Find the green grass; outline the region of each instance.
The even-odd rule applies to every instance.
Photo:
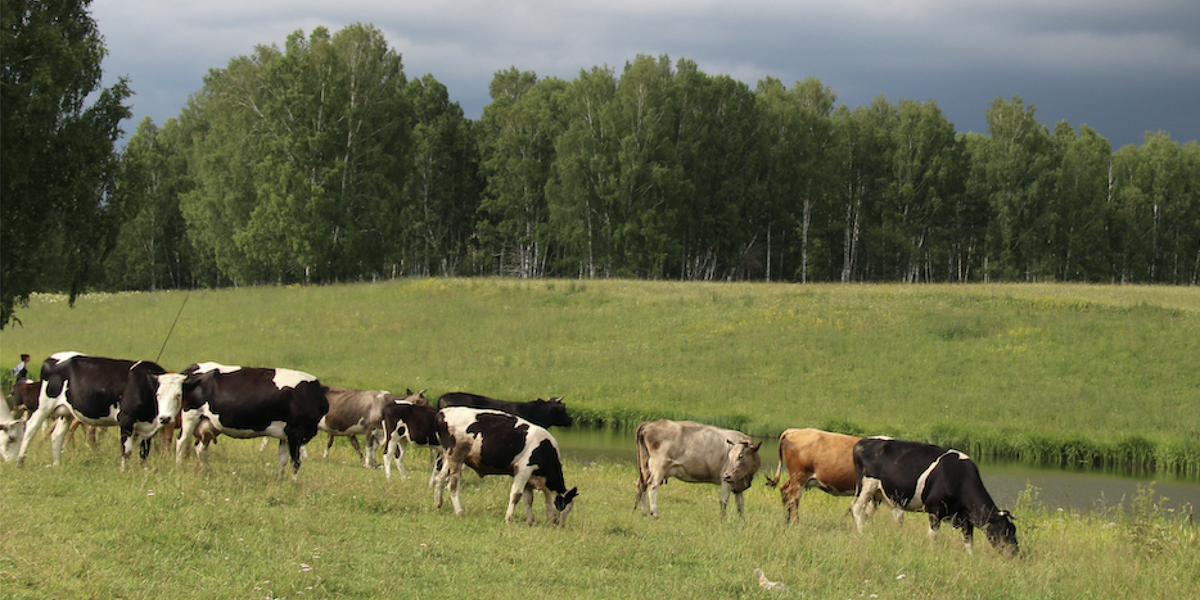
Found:
[[[814,426],[851,433],[888,435],[952,445],[970,453],[1033,464],[1154,470],[1200,475],[1200,417],[1195,394],[1200,388],[1200,289],[1179,287],[1066,285],[862,285],[708,284],[664,282],[465,279],[424,279],[318,287],[293,286],[84,296],[72,311],[61,296],[38,296],[18,315],[24,323],[0,333],[3,365],[15,364],[21,351],[40,359],[62,349],[129,358],[155,359],[181,306],[184,310],[159,362],[174,370],[198,361],[297,368],[316,374],[325,383],[359,388],[428,389],[430,395],[465,389],[513,400],[562,395],[580,423],[625,428],[651,417],[691,418],[770,437],[789,427]]]
[[[106,432],[94,450],[79,437],[69,443],[62,467],[51,469],[34,460],[22,472],[0,464],[0,596],[14,600],[52,598],[288,598],[529,598],[531,594],[563,598],[1168,598],[1191,598],[1200,583],[1200,549],[1196,528],[1157,506],[1151,489],[1138,497],[1134,511],[1050,511],[1037,502],[1037,490],[1030,489],[1016,507],[1022,556],[1012,561],[994,552],[980,532],[973,556],[962,551],[961,536],[947,526],[931,545],[922,516],[912,514],[902,527],[880,513],[860,537],[847,511],[849,500],[811,491],[801,501],[800,523],[785,527],[778,494],[759,483],[747,491],[746,516],[718,520],[717,487],[673,482],[660,489],[660,520],[651,520],[633,509],[635,470],[629,463],[566,463],[567,484],[579,487],[582,495],[565,528],[547,527],[540,497],[535,500],[536,527],[501,523],[510,479],[465,477],[462,494],[466,517],[456,520],[448,504],[436,512],[424,473],[428,458],[422,450],[409,456],[410,481],[385,480],[381,472],[363,469],[347,444],[338,444],[329,458],[305,460],[298,481],[274,478],[273,449],[260,453],[255,441],[223,439],[211,454],[211,472],[201,473],[191,458],[179,467],[156,449],[144,470],[118,471],[115,432]],[[768,594],[757,587],[751,571],[757,567],[791,589]]]

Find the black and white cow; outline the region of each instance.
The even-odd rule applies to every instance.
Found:
[[[985,528],[988,539],[997,549],[1009,555],[1016,555],[1018,548],[1016,529],[1011,514],[997,508],[983,484],[977,467],[966,455],[958,451],[924,443],[883,438],[866,438],[854,444],[853,455],[858,490],[851,507],[859,533],[863,530],[864,520],[882,500],[894,509],[929,513],[929,538],[933,540],[943,520],[950,520],[954,527],[962,530],[966,551],[971,552],[974,527]]]
[[[202,464],[207,467],[207,449],[213,434],[218,433],[236,438],[271,437],[279,440],[277,475],[281,477],[289,458],[293,466],[293,481],[297,476],[301,459],[301,448],[318,433],[318,424],[328,411],[329,405],[325,395],[326,388],[313,375],[288,369],[239,367],[207,362],[190,365],[184,371],[185,376],[181,432],[176,449],[176,463],[181,463],[187,447],[196,435],[195,451]]]
[[[348,437],[352,446],[359,455],[368,469],[377,467],[376,455],[378,447],[383,444],[385,436],[383,421],[383,407],[395,397],[382,390],[359,390],[330,386],[325,394],[330,408],[318,425],[319,429],[328,433],[328,441],[322,457],[327,457],[336,435]],[[366,453],[365,456],[355,436],[361,434],[366,437]]]
[[[517,503],[524,497],[528,523],[535,523],[532,507],[534,489],[544,492],[547,520],[552,523],[564,525],[578,491],[576,487],[567,491],[557,442],[544,428],[511,414],[502,411],[464,407],[448,407],[439,411],[437,418],[438,435],[444,450],[444,463],[434,482],[435,506],[441,508],[444,484],[448,482],[455,515],[461,518],[464,514],[459,499],[462,466],[469,466],[481,476],[492,474],[505,474],[513,477],[505,518],[506,523],[512,523]]]
[[[572,425],[573,421],[566,409],[561,397],[553,397],[548,400],[539,399],[528,402],[518,402],[506,401],[466,392],[449,392],[438,398],[438,408],[444,408],[451,406],[463,406],[484,409],[500,410],[515,415],[544,428],[555,426],[568,427]]]
[[[408,479],[404,458],[408,444],[435,450],[434,459],[441,451],[441,447],[437,434],[436,420],[438,409],[431,407],[428,400],[424,395],[424,390],[415,393],[407,389],[407,397],[390,396],[390,401],[383,407],[384,428],[386,436],[386,447],[384,463],[386,478],[390,479],[393,465],[398,469],[402,478]],[[430,483],[432,482],[435,474],[431,474]]]
[[[121,467],[125,470],[134,446],[140,445],[140,457],[144,462],[149,452],[151,439],[162,426],[172,424],[180,408],[183,374],[169,372],[153,362],[86,356],[72,351],[53,355],[43,362],[41,373],[42,380],[36,407],[32,407],[16,461],[18,466],[22,465],[29,446],[45,419],[53,417],[58,419],[51,438],[52,464],[60,465],[62,446],[72,416],[84,424],[94,426],[118,426],[121,434]]]
[[[720,515],[724,518],[730,493],[734,493],[739,516],[744,511],[743,492],[750,487],[754,477],[761,465],[761,458],[758,452],[762,442],[754,443],[750,437],[741,432],[689,421],[660,420],[640,423],[635,434],[638,474],[635,508],[640,505],[643,513],[657,518],[657,488],[671,477],[694,483],[714,483],[720,485]],[[649,507],[645,502],[648,495]]]

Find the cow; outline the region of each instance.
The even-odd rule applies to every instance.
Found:
[[[52,355],[43,362],[41,372],[42,380],[36,406],[30,414],[16,462],[21,467],[35,433],[47,418],[52,416],[58,419],[51,438],[52,465],[60,465],[62,445],[68,428],[67,418],[72,416],[87,426],[119,426],[121,440],[121,469],[126,470],[134,445],[140,445],[140,457],[144,463],[150,449],[150,440],[161,427],[173,423],[181,402],[183,374],[169,372],[153,362],[87,356],[72,351]]]
[[[196,439],[194,448],[203,468],[207,468],[207,450],[211,437],[218,433],[235,438],[269,437],[279,439],[277,476],[281,478],[289,458],[293,466],[292,479],[296,479],[300,466],[302,447],[318,433],[318,424],[329,410],[325,387],[311,374],[287,369],[245,367],[206,362],[189,365],[183,372],[185,376],[180,436],[176,444],[176,463],[181,463],[188,444]]]
[[[29,404],[36,405],[37,397],[40,387],[37,383],[26,378],[21,378],[16,381],[11,397],[12,403],[11,408],[8,401],[0,402],[0,454],[6,462],[12,462],[16,459],[25,431],[25,421],[18,417],[26,411],[25,407]]]
[[[971,553],[974,527],[983,527],[990,542],[998,550],[1010,556],[1017,555],[1018,546],[1013,518],[1009,511],[998,510],[984,486],[976,465],[962,452],[924,443],[883,438],[865,438],[856,443],[853,450],[853,460],[856,472],[857,492],[851,508],[858,531],[863,532],[864,520],[882,500],[892,507],[907,511],[929,513],[929,535],[931,542],[936,536],[942,521],[949,520],[954,527],[962,530],[966,552]]]
[[[761,443],[753,443],[750,437],[740,432],[689,421],[672,421],[663,419],[639,423],[635,433],[637,451],[638,475],[635,508],[640,506],[644,514],[657,518],[657,488],[672,477],[691,483],[712,483],[720,485],[720,505],[722,519],[725,515],[730,492],[734,493],[739,516],[744,512],[743,492],[749,488],[761,464],[761,458],[758,452]],[[647,513],[646,495],[649,501]]]
[[[377,468],[376,454],[378,447],[383,443],[385,435],[383,424],[383,409],[391,395],[382,390],[359,390],[330,386],[325,394],[329,407],[328,411],[318,424],[319,429],[328,433],[328,440],[323,456],[327,457],[336,436],[348,436],[351,444],[367,468]],[[366,453],[365,456],[355,436],[361,434],[366,437]]]
[[[33,380],[26,378],[21,378],[15,382],[11,397],[11,404],[6,406],[11,406],[11,417],[16,419],[27,418],[29,413],[37,409],[38,403],[38,399],[41,389],[40,381]]]
[[[852,496],[856,489],[856,480],[853,458],[853,446],[862,438],[843,434],[827,432],[810,428],[800,429],[787,429],[780,435],[778,448],[779,464],[774,478],[767,476],[767,487],[775,487],[779,482],[782,470],[786,466],[790,477],[780,489],[782,503],[785,509],[785,521],[792,522],[797,516],[798,503],[804,491],[814,487],[834,496]]]
[[[561,397],[552,397],[548,400],[539,399],[529,402],[516,402],[499,400],[476,394],[464,392],[450,392],[438,397],[438,407],[459,406],[498,410],[515,415],[544,428],[555,426],[568,427],[574,422],[568,413]]]
[[[407,395],[403,398],[392,396],[383,408],[384,428],[386,439],[386,447],[384,460],[385,476],[390,480],[393,464],[399,471],[401,478],[408,479],[404,461],[404,456],[409,443],[435,451],[435,456],[441,453],[441,445],[438,438],[436,420],[438,409],[432,407],[424,394],[424,390],[415,393],[406,389]],[[431,485],[437,472],[433,472],[430,479]]]
[[[446,407],[437,413],[437,430],[444,454],[443,466],[436,476],[434,485],[435,507],[441,509],[444,485],[448,482],[455,515],[461,518],[464,513],[459,500],[462,465],[471,466],[481,477],[491,474],[505,474],[513,477],[505,518],[505,523],[512,523],[517,503],[524,497],[528,524],[535,522],[532,506],[534,489],[544,492],[547,520],[553,524],[564,525],[578,494],[577,487],[567,490],[557,443],[553,436],[544,428],[504,411],[463,407]]]

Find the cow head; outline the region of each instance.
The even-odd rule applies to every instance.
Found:
[[[156,421],[159,426],[165,426],[175,424],[182,407],[183,386],[187,376],[181,373],[165,373],[154,376],[156,381],[156,396],[158,411]]]
[[[552,397],[548,400],[537,399],[533,403],[543,407],[547,416],[548,425],[553,426],[570,427],[573,423],[573,419],[568,413],[561,397]]]
[[[1007,511],[1002,510],[992,514],[986,525],[986,534],[989,541],[995,548],[1010,557],[1015,557],[1018,552],[1018,543],[1016,537],[1016,529],[1013,516]]]
[[[25,431],[25,422],[21,420],[13,420],[15,421],[0,422],[0,454],[6,462],[11,462],[16,459]]]
[[[577,486],[562,494],[558,494],[554,500],[554,506],[557,511],[557,516],[553,521],[560,525],[565,525],[566,519],[573,508],[573,501],[578,495]]]
[[[413,392],[411,389],[406,389],[406,395],[404,401],[414,405],[423,406],[429,406],[429,401],[425,394],[425,390],[421,390],[417,392]]]
[[[755,475],[761,466],[761,458],[758,453],[761,443],[752,444],[747,441],[736,441],[726,439],[729,446],[725,469],[723,473],[723,480],[730,485],[734,493],[739,493],[749,488]]]

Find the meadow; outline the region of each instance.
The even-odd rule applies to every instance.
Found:
[[[814,426],[939,441],[956,437],[1023,450],[1025,461],[1142,467],[1194,473],[1200,427],[1195,391],[1200,389],[1200,292],[1190,288],[1083,286],[822,286],[433,279],[321,287],[287,287],[85,296],[70,310],[59,296],[39,296],[19,315],[23,323],[0,332],[0,357],[6,368],[24,351],[40,358],[67,349],[102,355],[155,359],[173,370],[201,360],[303,369],[331,384],[368,388],[476,391],[511,400],[562,395],[580,422],[620,428],[650,417],[696,418],[771,437],[786,427]],[[380,471],[366,470],[344,442],[323,460],[315,443],[296,480],[274,478],[274,449],[260,452],[258,442],[223,439],[212,449],[207,473],[156,448],[143,468],[120,473],[115,431],[91,448],[81,435],[68,442],[62,467],[50,468],[48,442],[36,442],[24,469],[0,462],[0,598],[525,598],[536,594],[572,598],[1191,598],[1200,584],[1200,544],[1193,518],[1163,507],[1152,486],[1142,489],[1129,511],[1099,506],[1087,511],[1048,509],[1030,487],[1014,507],[1022,555],[1009,561],[977,536],[974,555],[963,552],[960,534],[947,526],[932,544],[920,514],[897,526],[883,513],[859,536],[847,511],[849,500],[811,491],[801,500],[801,522],[785,527],[778,493],[757,482],[747,493],[747,514],[718,520],[717,487],[671,482],[660,490],[660,520],[647,519],[633,508],[635,468],[625,461],[567,461],[565,478],[582,492],[565,528],[550,527],[536,498],[536,527],[502,524],[508,479],[464,477],[464,519],[433,508],[425,451],[409,452],[410,481],[386,480]],[[789,587],[784,592],[761,591],[751,573],[755,567]]]
[[[477,279],[422,279],[314,287],[291,286],[83,296],[71,310],[61,296],[38,296],[18,315],[23,322],[0,332],[0,358],[7,367],[26,351],[36,364],[52,353],[70,349],[94,355],[152,359],[175,371],[197,361],[296,368],[315,374],[324,383],[362,389],[427,389],[430,396],[460,389],[518,401],[562,395],[579,424],[629,429],[648,417],[688,418],[740,429],[770,439],[786,428],[810,426],[862,435],[881,434],[954,446],[970,453],[1032,464],[1090,468],[1128,468],[1200,475],[1200,368],[1200,289],[1184,287],[1065,285],[821,285]]]

